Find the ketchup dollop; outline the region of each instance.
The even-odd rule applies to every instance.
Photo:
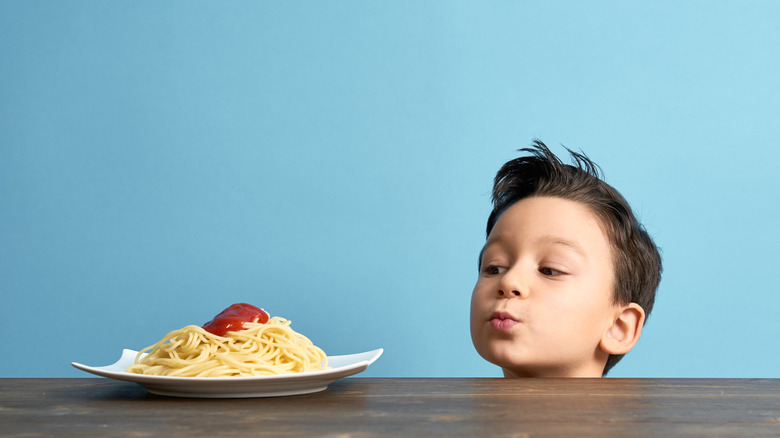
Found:
[[[202,328],[211,333],[218,336],[223,336],[230,331],[238,331],[243,329],[244,322],[266,323],[269,319],[269,314],[263,310],[250,304],[242,303],[238,303],[230,306],[217,315],[213,319],[202,326]]]

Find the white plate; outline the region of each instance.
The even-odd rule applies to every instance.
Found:
[[[265,376],[241,377],[175,377],[135,374],[126,371],[126,367],[134,363],[137,351],[124,349],[121,358],[113,364],[99,367],[93,367],[74,362],[71,364],[76,368],[96,375],[114,379],[135,382],[145,387],[151,393],[168,396],[210,398],[236,398],[285,396],[311,393],[325,390],[329,384],[338,379],[360,373],[381,356],[383,348],[361,353],[337,356],[328,356],[328,363],[331,369],[315,371]]]

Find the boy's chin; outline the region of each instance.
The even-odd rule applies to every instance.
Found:
[[[531,378],[535,377],[542,378],[546,377],[553,378],[580,377],[602,377],[604,363],[599,363],[595,358],[592,362],[585,360],[579,361],[574,358],[570,361],[563,363],[552,358],[548,360],[531,350],[524,350],[522,345],[516,345],[511,346],[492,343],[487,343],[477,350],[481,357],[487,361],[501,368],[505,378]]]

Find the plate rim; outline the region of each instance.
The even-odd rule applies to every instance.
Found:
[[[101,366],[92,366],[76,362],[71,362],[72,366],[80,370],[96,375],[117,380],[129,381],[138,383],[182,385],[191,384],[217,386],[231,382],[241,383],[282,382],[288,380],[296,381],[326,379],[332,377],[336,379],[361,372],[378,359],[385,350],[381,348],[353,354],[327,356],[329,361],[333,359],[341,359],[353,356],[366,356],[365,359],[334,368],[296,373],[256,376],[191,377],[148,375],[106,369],[110,367],[122,366],[128,356],[135,356],[139,351],[131,349],[124,348],[120,357],[112,364]]]

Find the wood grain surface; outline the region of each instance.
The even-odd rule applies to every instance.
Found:
[[[348,378],[335,382],[324,392],[306,395],[271,398],[235,399],[195,399],[155,396],[136,384],[97,378],[73,379],[0,379],[0,436],[48,436],[320,436],[329,437],[418,436],[534,437],[539,436],[780,436],[780,379],[521,379],[515,380],[484,378]]]

